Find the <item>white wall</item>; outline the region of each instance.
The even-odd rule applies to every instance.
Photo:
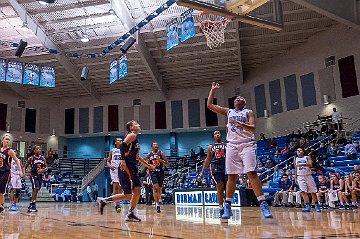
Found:
[[[273,115],[268,119],[261,118],[257,119],[257,134],[263,132],[269,136],[275,131],[285,133],[284,130],[302,127],[302,123],[307,121],[311,122],[315,121],[317,115],[330,115],[334,106],[346,117],[356,119],[360,119],[360,96],[355,96],[343,99],[341,90],[339,70],[337,64],[337,60],[350,55],[354,55],[358,85],[360,88],[360,46],[359,42],[360,36],[360,31],[348,28],[342,25],[337,25],[329,30],[318,34],[310,38],[308,42],[297,47],[290,49],[288,53],[275,58],[270,62],[252,71],[246,79],[246,83],[242,86],[241,91],[243,93],[251,92],[252,106],[255,112],[255,98],[254,87],[261,84],[265,84],[267,107],[270,110],[269,81],[279,79],[283,82],[283,77],[296,73],[297,77],[299,104],[300,109],[286,112],[286,102],[284,89],[282,89],[282,101],[284,112],[279,114]],[[336,63],[333,74],[335,83],[336,97],[337,99],[326,106],[322,104],[322,95],[320,95],[318,77],[318,70],[325,68],[324,59],[332,55],[336,56]],[[317,105],[304,108],[303,105],[300,80],[300,76],[314,71],[315,77],[315,83],[317,98]]]

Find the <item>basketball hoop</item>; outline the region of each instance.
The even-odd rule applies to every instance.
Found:
[[[231,19],[224,18],[224,17],[212,14],[209,14],[205,12],[201,12],[197,17],[197,18],[200,23],[200,28],[202,32],[206,36],[207,42],[208,47],[211,49],[218,47],[225,42],[224,31],[227,25],[231,20]]]

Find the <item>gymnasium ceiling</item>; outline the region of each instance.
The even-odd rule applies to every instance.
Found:
[[[131,27],[160,6],[166,0],[113,0],[113,2],[124,2],[127,8],[122,8],[108,0],[57,0],[52,4],[45,6],[34,0],[0,0],[0,58],[15,59],[24,62],[56,66],[57,81],[54,89],[36,87],[0,82],[26,99],[34,93],[54,97],[58,97],[90,95],[96,98],[109,94],[128,92],[156,91],[160,94],[166,95],[168,91],[174,89],[207,86],[215,79],[222,84],[235,78],[239,80],[249,72],[269,61],[274,57],[285,53],[291,48],[304,43],[312,36],[342,22],[341,15],[338,19],[318,6],[308,5],[309,0],[282,1],[283,5],[285,27],[283,31],[277,32],[233,21],[228,25],[225,35],[226,41],[221,47],[210,50],[207,46],[205,37],[199,30],[198,24],[196,21],[196,36],[168,52],[166,48],[166,24],[172,19],[181,15],[186,9],[175,4],[142,29],[137,43],[128,51],[129,69],[129,76],[109,86],[109,63],[120,55],[119,47],[104,57],[92,59],[75,59],[46,53],[46,47],[72,52],[89,53],[99,52],[105,47],[112,43]],[[273,15],[272,1],[253,11],[256,16],[272,19]],[[20,60],[14,56],[15,49],[11,43],[18,43],[20,39],[27,39],[28,46]],[[80,69],[87,65],[90,69],[89,81],[80,81]],[[33,31],[20,30],[26,15],[29,26]],[[90,40],[87,44],[79,41],[86,30]],[[108,11],[112,8],[116,11],[117,16]],[[31,25],[32,20],[38,27],[36,32],[35,24]]]

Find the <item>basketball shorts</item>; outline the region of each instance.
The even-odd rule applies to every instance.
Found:
[[[255,171],[257,165],[256,158],[256,146],[255,142],[249,142],[245,143],[237,144],[227,143],[226,153],[225,168],[226,175],[227,174],[242,174],[250,172]]]
[[[38,188],[39,190],[41,189],[42,181],[42,176],[40,175],[30,175],[30,180],[32,184],[32,189]]]
[[[119,181],[122,188],[124,192],[124,194],[132,194],[132,191],[133,187],[141,187],[140,177],[139,175],[138,168],[137,164],[131,163],[127,163],[126,165],[126,169],[124,170],[119,169],[118,171],[119,173]]]
[[[216,172],[218,173],[212,173],[212,180],[215,186],[220,183],[223,182],[224,185],[226,186],[228,176],[224,173],[226,172],[222,173]]]
[[[5,194],[6,190],[6,188],[10,180],[10,171],[6,171],[4,172],[0,172],[0,192],[1,194]]]
[[[9,184],[8,188],[11,189],[22,189],[22,185],[21,178],[19,175],[11,175],[10,183]]]
[[[113,171],[110,169],[110,174],[112,182],[113,183],[119,183],[119,170],[118,168]]]
[[[297,178],[298,184],[300,191],[310,193],[315,193],[317,192],[317,188],[313,177],[312,175],[307,175],[301,176],[303,175],[298,175]]]
[[[156,184],[158,184],[160,188],[161,187],[163,186],[164,178],[164,172],[158,171],[160,172],[155,171],[151,171],[150,174],[151,180],[153,185]]]

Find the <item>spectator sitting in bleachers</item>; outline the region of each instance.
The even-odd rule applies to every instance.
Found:
[[[312,129],[308,129],[310,130],[304,135],[306,139],[310,140],[314,140],[317,136],[316,131],[315,133]]]
[[[289,206],[299,208],[301,207],[301,192],[297,183],[295,179],[295,175],[293,173],[292,175],[291,186],[289,190],[289,199],[288,197]],[[294,204],[294,195],[296,199],[296,204]]]
[[[272,138],[269,143],[269,148],[275,148],[276,145],[277,147],[277,142],[275,138]]]
[[[328,208],[329,202],[329,195],[328,193],[330,189],[330,183],[325,176],[321,175],[318,176],[318,180],[317,189],[318,189],[317,196],[319,202],[322,208],[324,208],[324,209]],[[322,200],[323,199],[325,200]]]
[[[335,147],[335,143],[333,142],[331,142],[328,148],[327,152],[328,156],[333,157],[338,156],[336,155],[340,155],[339,154],[337,147]]]
[[[265,169],[266,168],[272,172],[273,172],[273,168],[276,164],[273,158],[271,158],[268,154],[266,157]]]
[[[61,197],[63,202],[65,202],[65,199],[64,192],[61,188],[57,188],[56,191],[55,197],[55,201],[59,201],[59,197]]]
[[[275,147],[274,157],[277,158],[282,158],[282,154],[281,151],[280,151],[278,146]]]
[[[283,206],[287,207],[289,206],[288,201],[289,192],[292,184],[287,175],[286,174],[282,176],[282,179],[280,183],[279,184],[279,188],[280,186],[281,190],[276,192],[274,197],[274,201],[275,207]],[[280,205],[280,198],[282,202]]]
[[[316,156],[324,157],[324,154],[326,158],[327,156],[327,149],[325,145],[326,144],[322,142],[317,150],[317,152]]]
[[[317,141],[321,141],[325,139],[327,137],[325,132],[320,133],[317,137],[316,140]]]
[[[257,174],[260,179],[261,180],[265,179],[267,176],[267,174],[265,173],[267,170],[264,166],[262,162],[258,162],[258,165],[256,169]]]
[[[297,135],[295,136],[299,139],[303,137],[303,134],[301,130],[299,128]]]
[[[284,158],[288,158],[286,157],[289,152],[289,150],[288,146],[285,146],[281,151],[282,157]]]
[[[278,166],[277,164],[274,168],[273,176],[272,181],[275,182],[280,182],[280,181],[282,177],[282,170],[280,170]]]
[[[336,142],[336,145],[339,146],[345,146],[347,144],[347,140],[342,136],[340,137],[339,138]]]
[[[259,141],[265,141],[266,139],[264,133],[260,133],[260,136]]]
[[[348,160],[353,160],[357,159],[357,150],[355,144],[351,142],[349,142],[345,147],[345,155],[346,155]]]
[[[63,193],[65,197],[65,201],[70,202],[71,200],[71,190],[68,189],[70,188],[66,188]]]
[[[293,131],[288,135],[287,135],[286,139],[286,143],[290,143],[292,140],[292,139],[296,137],[296,135],[294,131]]]

